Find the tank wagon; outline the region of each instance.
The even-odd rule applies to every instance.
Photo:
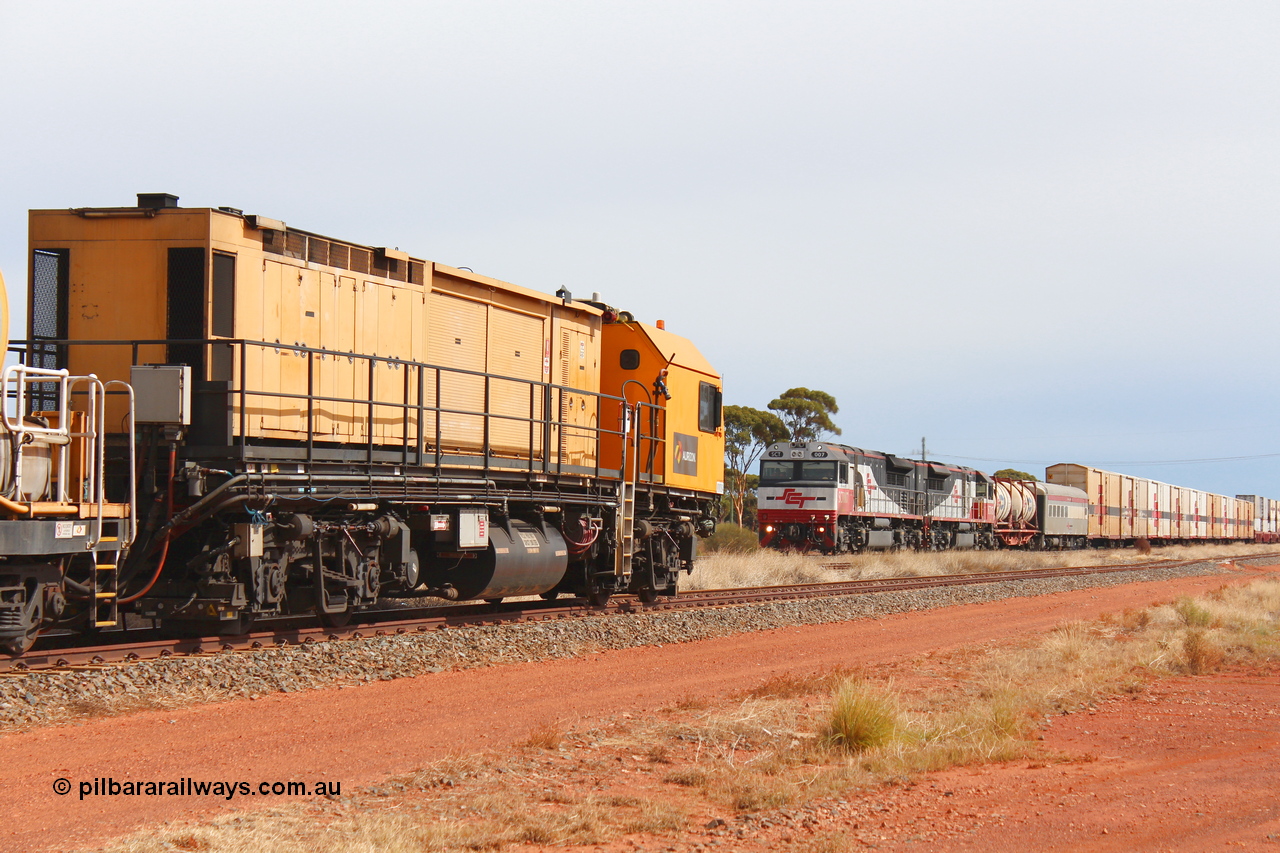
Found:
[[[571,593],[599,602],[626,590],[646,599],[675,592],[679,572],[692,570],[697,538],[715,529],[711,510],[723,490],[722,378],[690,341],[594,299],[576,301],[566,289],[550,295],[401,252],[330,238],[232,208],[181,208],[170,194],[143,194],[135,206],[31,211],[30,339],[10,347],[22,361],[4,381],[27,417],[5,421],[11,447],[24,447],[23,464],[38,467],[29,440],[48,445],[47,485],[10,462],[1,527],[57,512],[72,520],[64,542],[61,519],[19,537],[35,558],[5,561],[12,572],[0,609],[0,640],[20,652],[43,626],[102,627],[117,623],[127,605],[176,631],[243,632],[254,618],[310,612],[336,624],[384,596],[431,596],[454,600]],[[25,553],[5,539],[6,555]]]
[[[1082,548],[1087,542],[1087,496],[1079,489],[1048,483],[993,477],[996,500],[996,536],[1001,546],[1056,550]]]

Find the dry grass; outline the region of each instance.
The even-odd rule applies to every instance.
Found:
[[[688,814],[752,812],[837,797],[945,767],[1024,758],[1046,759],[1036,735],[1046,716],[1085,708],[1110,693],[1141,691],[1145,680],[1167,675],[1210,672],[1225,665],[1280,660],[1280,581],[1272,579],[1094,622],[1066,624],[1034,641],[932,655],[899,668],[897,680],[844,669],[770,678],[721,703],[687,700],[658,714],[616,720],[610,729],[583,733],[555,726],[534,730],[521,749],[494,755],[449,758],[388,785],[359,792],[346,803],[317,802],[224,818],[201,826],[156,829],[110,848],[117,853],[158,853],[165,850],[263,851],[267,853],[374,851],[498,850],[514,845],[595,845],[628,836],[670,837],[691,830]],[[842,836],[820,836],[791,849],[830,853],[848,849]]]
[[[743,698],[762,699],[789,699],[827,692],[833,692],[845,682],[854,679],[858,673],[848,667],[838,667],[830,671],[813,673],[785,673],[771,677],[742,694]]]
[[[546,750],[556,750],[561,746],[564,740],[564,730],[558,723],[547,723],[533,729],[522,745],[528,748]]]
[[[902,726],[897,698],[889,687],[881,688],[859,680],[850,680],[841,685],[836,692],[830,708],[828,721],[823,731],[824,740],[832,746],[852,753],[862,753],[887,745],[896,738]]]
[[[739,588],[791,583],[814,583],[865,578],[961,574],[1055,567],[1147,562],[1171,559],[1224,559],[1274,551],[1274,545],[1197,545],[1147,548],[1145,553],[1135,549],[1042,552],[1007,551],[875,552],[856,555],[810,556],[766,550],[742,554],[716,553],[698,558],[695,570],[682,584],[689,589]],[[850,568],[826,568],[830,564],[843,564]]]

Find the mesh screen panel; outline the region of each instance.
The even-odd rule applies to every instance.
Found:
[[[69,268],[69,249],[40,250],[33,251],[32,263],[31,348],[29,363],[35,367],[55,370],[66,366],[66,346],[51,343],[41,344],[39,339],[67,339],[67,299]],[[46,411],[58,409],[57,385],[53,383],[39,383],[31,385],[28,411]]]
[[[356,272],[364,274],[368,274],[370,269],[370,258],[371,252],[354,247],[350,249],[350,269]]]
[[[334,243],[330,245],[329,258],[329,264],[334,267],[344,269],[348,269],[348,248],[340,244]]]
[[[328,241],[314,238],[309,238],[308,245],[307,260],[312,263],[316,263],[325,265],[329,265],[330,245]]]

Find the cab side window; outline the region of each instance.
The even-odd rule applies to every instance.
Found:
[[[722,392],[712,383],[701,382],[699,388],[699,429],[704,432],[714,432],[721,426]]]

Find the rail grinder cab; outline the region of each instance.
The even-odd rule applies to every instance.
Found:
[[[601,347],[601,393],[624,400],[602,410],[601,465],[623,471],[617,531],[622,543],[615,556],[615,574],[620,578],[626,575],[624,561],[632,562],[632,574],[643,581],[648,571],[671,578],[668,588],[674,590],[675,572],[692,570],[697,534],[708,535],[714,528],[710,505],[724,490],[724,443],[721,376],[689,340],[665,330],[663,323],[651,325],[634,321],[629,315],[604,306]],[[637,502],[637,486],[645,486],[640,493],[644,500]]]
[[[722,381],[719,374],[691,342],[662,328],[643,323],[619,321],[605,324],[602,331],[602,393],[626,399],[631,418],[640,417],[641,423],[630,424],[620,405],[615,415],[615,431],[604,443],[603,457],[608,460],[607,467],[622,467],[622,435],[631,425],[632,445],[640,435],[640,453],[629,452],[626,457],[627,470],[641,480],[662,483],[675,490],[723,494],[724,433],[722,427]]]

